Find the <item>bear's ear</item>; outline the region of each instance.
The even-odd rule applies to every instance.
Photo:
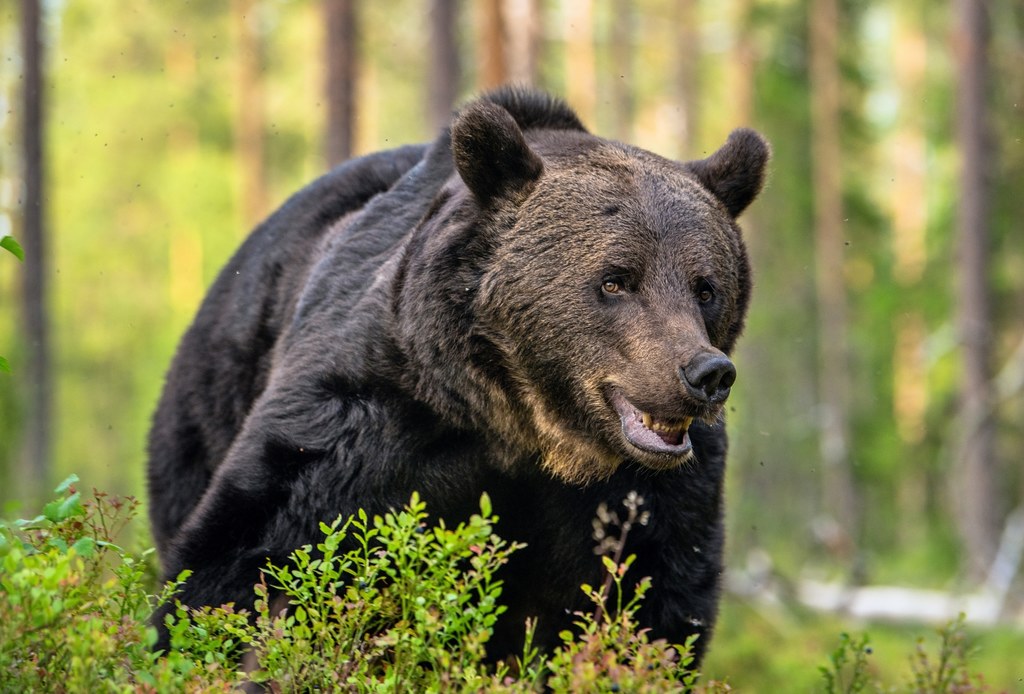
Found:
[[[750,204],[760,191],[764,181],[766,165],[770,157],[770,147],[763,137],[752,129],[741,128],[733,131],[725,144],[708,158],[687,163],[686,167],[711,192],[722,202],[734,219]]]
[[[467,186],[479,201],[485,205],[495,199],[514,195],[536,180],[544,170],[540,157],[529,148],[521,130],[510,113],[498,105],[484,101],[479,101],[465,108],[456,118],[451,129],[452,152],[457,170]]]

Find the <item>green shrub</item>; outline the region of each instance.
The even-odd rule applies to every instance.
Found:
[[[610,578],[600,590],[584,586],[595,612],[578,614],[579,633],[565,632],[563,646],[550,656],[541,656],[527,639],[522,656],[509,663],[486,664],[486,644],[503,609],[497,571],[519,547],[493,534],[494,517],[487,496],[482,497],[480,513],[456,527],[428,526],[425,505],[415,494],[406,509],[370,519],[365,513],[321,525],[323,541],[297,549],[284,566],[268,565],[256,590],[255,616],[228,605],[191,610],[179,605],[167,618],[171,647],[167,654],[151,653],[156,631],[146,623],[154,607],[170,599],[188,572],[153,596],[152,549],[134,555],[113,542],[137,510],[137,503],[100,494],[83,503],[72,476],[56,490],[61,496],[34,519],[0,524],[0,665],[0,691],[229,691],[246,682],[263,683],[274,691],[538,691],[546,685],[554,690],[661,691],[693,683],[689,645],[675,646],[652,640],[636,624],[635,613],[650,582],[643,580],[631,601],[621,605],[622,581],[632,559],[606,558]]]
[[[39,517],[0,523],[0,650],[0,692],[108,692],[131,690],[137,685],[189,686],[207,681],[192,677],[193,663],[187,658],[158,659],[149,649],[155,635],[145,621],[159,601],[169,599],[173,585],[158,597],[152,595],[151,549],[135,556],[112,541],[137,512],[137,501],[95,493],[92,499],[83,503],[72,475],[55,490],[63,496],[45,506]]]
[[[869,660],[872,651],[867,634],[856,640],[845,633],[841,634],[840,643],[830,657],[829,666],[820,668],[824,681],[825,694],[853,694],[857,692],[881,692],[902,691],[914,694],[970,694],[989,691],[981,676],[970,672],[967,639],[964,622],[966,616],[962,615],[936,631],[940,642],[936,658],[929,656],[925,639],[919,638],[910,660],[912,676],[904,686],[895,690],[884,686],[872,675]]]
[[[692,666],[691,641],[680,645],[652,639],[637,623],[636,613],[651,583],[642,578],[631,593],[623,585],[634,558],[621,556],[631,526],[647,522],[639,496],[625,499],[626,519],[602,508],[597,526],[607,574],[601,587],[582,586],[593,611],[576,613],[576,629],[562,633],[562,645],[549,655],[532,647],[530,624],[522,655],[508,663],[488,664],[485,648],[502,608],[498,570],[520,546],[496,537],[489,499],[482,497],[480,513],[456,527],[428,526],[425,504],[414,495],[406,509],[370,519],[365,513],[321,525],[322,542],[296,550],[284,566],[267,565],[257,586],[254,616],[229,605],[190,610],[178,604],[167,620],[171,645],[168,654],[154,653],[155,630],[147,621],[155,607],[171,599],[188,572],[154,595],[153,551],[129,552],[114,541],[137,512],[138,502],[97,493],[84,502],[72,476],[57,488],[58,497],[34,519],[0,523],[0,692],[229,692],[250,681],[274,691],[461,692],[603,691],[607,692],[732,691],[724,682],[699,683]],[[962,619],[939,631],[940,647],[934,657],[920,640],[911,660],[911,676],[900,689],[882,688],[872,670],[867,636],[855,640],[844,633],[822,672],[824,693],[900,691],[922,693],[986,691],[981,677],[970,674]]]
[[[325,537],[314,549],[307,546],[294,551],[290,565],[266,567],[264,582],[257,586],[257,620],[250,638],[262,668],[252,676],[255,681],[272,681],[281,688],[292,690],[353,688],[368,691],[478,690],[491,679],[483,663],[486,644],[498,616],[505,610],[498,603],[501,587],[494,574],[518,546],[505,542],[492,533],[493,516],[486,495],[481,502],[481,513],[454,528],[427,526],[425,505],[414,495],[407,509],[370,520],[363,511],[351,518],[320,525]],[[288,608],[275,616],[268,595],[268,584],[287,598]],[[342,553],[338,549],[348,537],[358,549]]]

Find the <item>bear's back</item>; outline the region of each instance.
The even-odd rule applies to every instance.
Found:
[[[273,348],[290,318],[318,245],[337,220],[365,205],[371,198],[387,190],[422,159],[427,146],[416,144],[347,161],[301,190],[253,231],[217,277],[180,344],[167,376],[150,433],[148,479],[151,524],[157,548],[162,550],[203,493],[211,475],[228,450],[256,398],[265,387]]]

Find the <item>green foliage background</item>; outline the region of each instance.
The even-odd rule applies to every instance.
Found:
[[[235,149],[238,43],[231,5],[210,0],[141,0],[127,4],[95,0],[46,2],[48,69],[46,142],[53,277],[51,317],[56,339],[55,480],[77,470],[85,486],[138,495],[143,489],[145,432],[175,344],[219,269],[245,235],[239,198],[243,173]],[[867,507],[863,567],[868,579],[954,589],[961,579],[949,479],[957,423],[954,418],[959,364],[952,320],[956,296],[953,222],[957,198],[951,3],[936,0],[842,0],[843,154],[846,254],[843,271],[850,299],[855,467]],[[729,551],[731,565],[743,567],[752,549],[765,548],[785,576],[809,566],[834,575],[841,563],[815,540],[815,520],[828,514],[821,501],[815,376],[817,358],[808,111],[807,0],[755,0],[752,17],[754,122],[737,122],[729,53],[737,34],[733,3],[701,2],[700,125],[696,151],[683,153],[663,123],[673,111],[673,1],[635,0],[633,142],[668,156],[700,157],[718,147],[732,127],[751,124],[775,145],[770,184],[745,219],[757,284],[748,327],[736,357],[740,376],[730,407]],[[1024,104],[1024,7],[1012,0],[992,0],[993,219],[996,365],[1005,364],[1024,335],[1024,219],[1022,123]],[[266,36],[265,96],[269,210],[322,171],[323,120],[319,4],[311,0],[263,0],[257,19]],[[426,116],[427,3],[416,0],[361,3],[363,26],[356,147],[360,153],[432,137]],[[18,262],[0,262],[0,348],[14,374],[0,373],[0,500],[17,505],[15,475],[24,389],[18,371],[30,348],[20,342],[17,316]],[[903,277],[894,258],[893,190],[895,133],[909,122],[924,138],[925,255],[920,277]],[[19,74],[16,3],[4,3],[0,12],[0,233],[17,236],[17,93]],[[895,405],[897,329],[914,315],[924,325],[919,349],[926,403],[920,430],[912,439],[901,433]],[[1000,497],[992,502],[1005,512],[1024,498],[1024,399],[1018,391],[999,403]],[[546,0],[542,82],[557,92],[566,88],[562,0]],[[596,19],[599,66],[595,132],[610,132],[609,85],[615,77],[607,46],[608,29],[618,17],[612,3],[598,2]],[[726,604],[726,624],[752,624],[751,632],[733,634],[735,643],[812,638],[795,625]],[[897,82],[893,63],[904,48],[899,29],[913,26],[924,43],[926,63],[920,84],[910,93]],[[474,92],[472,3],[465,3],[461,27],[464,97]],[[1005,640],[1024,649],[1018,634]]]

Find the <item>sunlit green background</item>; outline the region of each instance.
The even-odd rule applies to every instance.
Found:
[[[240,55],[233,4],[208,0],[62,0],[47,3],[47,195],[53,255],[51,319],[56,342],[55,482],[74,471],[89,485],[116,493],[143,493],[145,431],[175,345],[219,269],[247,232],[239,196],[245,174],[235,142]],[[958,347],[953,317],[956,304],[955,213],[958,197],[952,2],[843,0],[841,32],[842,159],[845,254],[842,272],[848,294],[854,473],[863,498],[864,529],[857,541],[856,573],[866,581],[952,590],[966,588],[952,508],[957,491],[949,485],[957,432]],[[816,374],[818,360],[808,74],[808,4],[807,0],[699,1],[697,11],[699,110],[690,151],[678,135],[678,4],[669,0],[595,1],[592,31],[596,85],[583,117],[595,132],[610,135],[615,123],[610,94],[618,75],[609,39],[624,11],[632,12],[630,89],[635,104],[628,139],[665,156],[696,158],[716,149],[734,126],[756,126],[775,146],[769,186],[744,219],[756,274],[755,298],[736,359],[740,377],[730,402],[729,559],[735,570],[768,556],[779,580],[848,577],[852,560],[822,535],[834,518],[822,500]],[[1017,0],[991,1],[991,155],[995,366],[1007,368],[1024,336],[1024,6]],[[311,0],[261,0],[257,5],[267,53],[262,77],[269,211],[322,171],[324,122],[321,7]],[[361,28],[356,153],[430,139],[434,129],[427,116],[428,2],[416,0],[359,3]],[[750,690],[807,691],[839,631],[862,628],[785,603],[773,606],[726,595],[723,623],[708,660],[708,673]],[[0,352],[12,362],[13,374],[0,374],[0,498],[16,505],[19,435],[24,403],[18,365],[27,357],[18,322],[19,264],[0,255]],[[18,235],[19,174],[17,93],[20,76],[16,2],[0,4],[0,233]],[[1003,516],[1024,499],[1024,396],[1019,388],[998,401],[998,507]],[[540,84],[562,94],[570,91],[567,76],[570,0],[544,1]],[[1010,627],[979,636],[979,665],[995,686],[1024,692],[1024,635]],[[902,670],[914,638],[931,627],[909,625],[897,628],[870,626],[883,670]],[[479,3],[465,1],[460,16],[463,99],[475,92]],[[743,117],[738,90],[746,79],[752,84],[750,113]],[[744,23],[736,19],[740,6],[752,10]],[[748,59],[737,59],[741,31]],[[1019,622],[1022,576],[1014,596]]]

